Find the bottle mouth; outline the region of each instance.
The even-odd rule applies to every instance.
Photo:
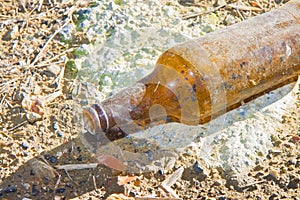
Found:
[[[100,132],[103,131],[107,130],[109,126],[109,121],[107,115],[105,111],[102,107],[103,106],[95,104],[90,107],[84,109],[83,112],[83,121],[85,129],[90,133],[90,134],[95,135]]]

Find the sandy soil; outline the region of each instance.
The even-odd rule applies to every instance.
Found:
[[[180,157],[178,162],[191,163],[189,167],[176,169],[172,168],[166,174],[159,171],[155,173],[128,174],[117,172],[100,165],[88,165],[97,162],[84,147],[78,137],[76,123],[73,119],[72,109],[73,105],[71,92],[73,87],[72,71],[65,67],[66,62],[72,58],[72,52],[78,45],[91,42],[86,37],[84,31],[77,31],[73,33],[74,40],[70,43],[61,41],[59,32],[69,23],[77,23],[73,13],[84,7],[92,6],[93,2],[79,2],[68,1],[63,3],[48,1],[7,1],[0,2],[0,103],[0,199],[135,199],[210,199],[300,199],[300,103],[296,104],[297,108],[282,119],[281,136],[273,139],[274,148],[270,151],[262,165],[258,165],[247,175],[251,180],[249,184],[241,185],[231,177],[230,178],[220,169],[210,169],[208,173],[203,173],[200,167],[191,161],[189,157],[184,155]],[[171,179],[176,181],[170,188],[165,185]],[[230,8],[223,12],[234,12],[234,8]],[[68,164],[75,164],[72,169],[68,169]],[[277,4],[272,1],[268,9]],[[197,6],[197,0],[190,6]],[[262,0],[261,5],[267,4]],[[258,3],[252,3],[253,7]],[[300,97],[298,92],[298,101]]]

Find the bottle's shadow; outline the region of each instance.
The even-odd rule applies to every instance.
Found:
[[[0,186],[0,199],[21,199],[25,198],[34,199],[54,199],[55,196],[63,197],[63,199],[68,199],[80,196],[90,191],[94,191],[94,195],[100,198],[107,196],[113,192],[122,192],[124,188],[118,185],[111,170],[101,166],[94,167],[87,169],[80,169],[82,163],[83,165],[97,162],[84,147],[79,138],[76,138],[47,152],[43,152],[41,155],[31,159],[23,165],[13,174],[2,182]],[[75,169],[73,170],[56,169],[56,165],[66,165],[69,164],[80,164],[78,165],[74,165]],[[102,191],[105,187],[106,194]]]
[[[36,199],[50,199],[59,196],[68,199],[80,196],[89,192],[93,191],[93,196],[100,198],[98,199],[104,198],[112,193],[124,191],[124,187],[117,184],[117,177],[114,175],[112,170],[100,165],[87,169],[79,169],[81,165],[76,165],[74,170],[57,169],[56,165],[82,164],[97,163],[97,160],[86,150],[79,137],[68,142],[49,151],[44,152],[39,156],[33,158],[20,167],[17,171],[7,178],[2,181],[0,187],[0,199],[21,199],[25,198]],[[273,103],[283,97],[292,89],[293,85],[291,85],[279,91],[280,95],[276,96],[272,91],[269,95],[265,95],[260,98],[266,98],[266,104],[255,106],[251,110],[251,112],[239,119],[234,119],[232,123],[237,120],[242,120],[251,117],[252,114]],[[230,127],[230,123],[225,125]],[[238,110],[234,112],[242,112]]]

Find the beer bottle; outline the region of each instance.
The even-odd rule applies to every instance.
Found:
[[[191,125],[203,124],[221,115],[225,112],[235,108],[248,101],[266,92],[296,80],[300,72],[300,10],[297,1],[291,1],[282,7],[256,17],[206,35],[198,39],[187,42],[169,49],[160,56],[153,71],[134,85],[120,92],[99,104],[95,104],[84,109],[83,118],[86,129],[92,134],[96,134],[102,130],[111,141],[161,123],[176,122]]]

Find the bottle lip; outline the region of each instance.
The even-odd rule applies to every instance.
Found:
[[[101,104],[94,104],[90,107],[93,108],[96,112],[98,117],[96,118],[99,120],[102,130],[105,131],[110,127],[108,116],[105,110],[102,106]]]
[[[83,118],[83,121],[85,129],[91,134],[93,135],[97,135],[95,134],[98,133],[103,130],[102,127],[101,121],[100,121],[98,113],[96,109],[92,107],[88,107],[84,109],[82,114]]]

